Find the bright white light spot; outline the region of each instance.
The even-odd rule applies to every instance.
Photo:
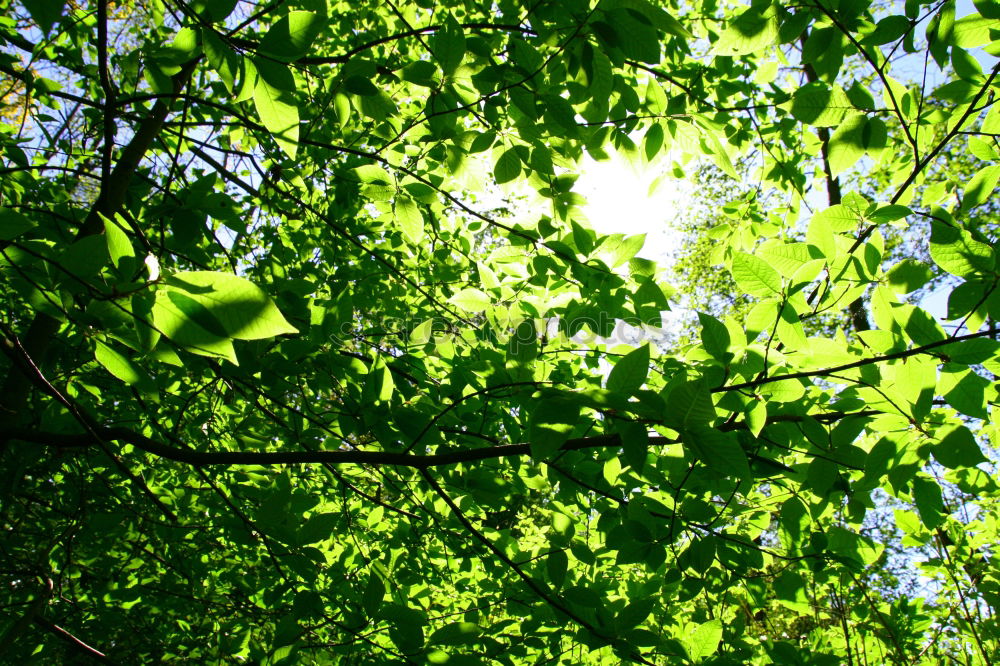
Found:
[[[656,164],[631,164],[616,153],[610,160],[598,162],[586,156],[579,168],[580,177],[574,189],[588,199],[582,208],[592,227],[600,234],[622,233],[628,235],[646,234],[646,241],[640,256],[659,262],[666,260],[679,243],[680,237],[674,227],[674,221],[685,212],[691,202],[693,188],[691,184],[665,175],[667,161]]]
[[[158,280],[160,273],[160,268],[158,258],[152,254],[148,254],[144,261],[149,273],[149,282],[154,282]]]
[[[669,172],[670,161],[669,156],[654,163],[633,163],[615,153],[610,160],[599,162],[586,156],[578,170],[580,177],[573,190],[586,197],[587,203],[581,207],[592,228],[600,234],[622,233],[628,236],[646,234],[646,241],[638,256],[655,261],[662,266],[670,261],[681,241],[681,235],[675,226],[679,216],[686,214],[694,198],[693,186],[690,182],[672,177]],[[611,337],[602,341],[610,346],[621,343],[635,347],[645,340],[657,341],[663,331],[677,327],[679,319],[676,312],[663,312],[662,327],[634,327],[618,321]]]

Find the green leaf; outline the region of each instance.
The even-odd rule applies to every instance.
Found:
[[[112,348],[100,342],[96,342],[95,349],[95,358],[106,370],[114,376],[127,384],[132,385],[139,383],[142,380],[143,376],[139,369],[126,357]]]
[[[532,458],[539,461],[546,460],[558,451],[563,444],[568,440],[580,417],[580,406],[578,402],[564,398],[557,397],[544,399],[537,404],[531,415],[529,430],[529,443]]]
[[[608,40],[623,53],[626,57],[650,64],[655,64],[659,62],[661,57],[661,45],[656,33],[646,18],[640,18],[641,14],[626,9],[616,8],[610,8],[604,12],[610,31],[605,35],[612,38]]]
[[[748,295],[767,298],[782,295],[782,282],[780,274],[764,261],[757,257],[743,252],[739,252],[733,255],[732,264],[732,274],[737,286]]]
[[[732,354],[728,352],[731,342],[729,332],[725,324],[709,314],[698,312],[698,319],[701,325],[701,339],[707,352],[717,359],[726,362],[732,358]]]
[[[498,184],[503,184],[514,180],[521,174],[521,161],[515,149],[511,148],[503,152],[498,159],[494,168],[494,178]]]
[[[854,112],[854,108],[844,91],[838,86],[829,86],[819,82],[805,84],[793,94],[790,109],[792,116],[803,123],[817,127],[828,127],[840,125],[849,114]]]
[[[546,122],[550,122],[552,127],[565,132],[571,136],[575,136],[578,129],[576,118],[576,112],[570,103],[561,97],[557,96],[548,96],[543,101],[545,112]]]
[[[427,319],[412,330],[410,336],[410,343],[416,345],[423,345],[428,343],[431,339],[433,335],[433,331],[434,319]]]
[[[944,270],[959,277],[970,277],[978,273],[991,273],[995,265],[992,247],[974,239],[968,231],[933,220],[930,242],[930,254],[935,263]]]
[[[334,537],[336,528],[341,519],[340,515],[333,513],[313,513],[305,522],[298,531],[298,543],[301,545],[307,545],[317,543]]]
[[[895,265],[886,275],[890,287],[895,293],[906,294],[915,291],[927,283],[933,276],[931,269],[924,263],[914,259],[904,259]]]
[[[291,73],[285,65],[267,61],[257,61],[258,78],[253,93],[254,104],[262,124],[268,130],[285,153],[292,158],[296,156],[299,138],[299,113],[293,94],[295,87],[294,80]]]
[[[645,243],[646,235],[642,234],[627,236],[617,234],[609,238],[601,250],[609,252],[609,265],[613,268],[620,266],[631,260],[641,250]]]
[[[164,280],[157,291],[157,306],[164,301],[171,301],[176,308],[183,308],[182,303],[193,303],[201,307],[191,311],[205,315],[197,323],[215,335],[244,340],[264,339],[280,335],[298,333],[297,329],[288,323],[271,299],[264,291],[247,279],[227,273],[207,271],[176,272]],[[175,339],[169,333],[157,324],[168,338]],[[176,324],[170,327],[175,330]]]
[[[384,362],[380,360],[372,364],[366,379],[362,395],[362,399],[368,403],[377,403],[386,402],[390,400],[393,394],[395,387],[391,372]]]
[[[924,531],[920,521],[919,515],[911,511],[906,511],[897,509],[893,511],[896,524],[904,534],[913,535],[917,535]]]
[[[379,609],[384,599],[386,591],[385,585],[381,578],[375,573],[370,573],[362,598],[362,606],[367,617],[372,618],[376,617]]]
[[[924,476],[916,476],[911,480],[912,496],[922,523],[929,529],[933,529],[939,526],[945,519],[941,486],[932,479]]]
[[[893,318],[902,328],[910,339],[917,345],[925,345],[934,343],[944,340],[946,336],[940,325],[932,316],[923,309],[904,304],[894,308],[892,312]]]
[[[272,25],[260,43],[259,52],[263,55],[282,62],[292,62],[308,54],[313,42],[326,26],[326,20],[319,14],[307,11],[294,10],[282,17]]]
[[[642,598],[631,601],[615,616],[615,626],[618,632],[623,632],[631,629],[644,622],[653,611],[656,605],[655,598]]]
[[[713,54],[727,56],[739,56],[759,52],[767,47],[777,43],[778,33],[778,24],[776,10],[773,5],[768,4],[751,8],[746,10],[733,20],[729,22],[719,39],[713,46]]]
[[[983,338],[955,342],[940,349],[941,353],[947,355],[947,360],[960,364],[969,365],[979,364],[997,357],[1000,350],[1000,341]]]
[[[672,427],[686,427],[709,422],[716,417],[715,407],[704,378],[680,383],[671,390],[664,401],[667,406],[667,411],[664,416],[664,421]]]
[[[746,421],[749,432],[756,437],[760,435],[767,422],[767,405],[765,401],[761,400],[751,400],[749,408],[745,412]]]
[[[865,154],[865,143],[862,131],[868,126],[866,115],[854,114],[844,120],[837,128],[829,139],[829,162],[831,173],[835,176],[839,175],[852,166]]]
[[[981,169],[973,176],[964,189],[961,206],[963,212],[984,203],[995,194],[997,184],[1000,179],[1000,165],[991,165]]]
[[[647,160],[652,161],[659,153],[664,144],[664,131],[663,126],[659,123],[653,123],[646,132],[643,139],[643,151]]]
[[[481,312],[487,309],[492,303],[492,298],[480,290],[473,288],[466,288],[457,292],[447,300],[466,312],[475,313]]]
[[[22,3],[28,11],[32,18],[39,27],[43,36],[47,36],[55,24],[61,19],[65,5],[65,0],[26,0]]]
[[[780,273],[784,275],[793,275],[804,266],[815,260],[822,258],[822,254],[814,247],[802,242],[785,243],[769,245],[761,247],[758,252],[759,257]]]
[[[9,208],[0,207],[0,241],[9,241],[30,230],[35,226],[30,220],[20,213]]]
[[[875,29],[864,38],[863,43],[867,45],[879,45],[892,43],[900,39],[908,30],[912,28],[911,22],[905,16],[893,15],[879,20],[875,27]]]
[[[589,58],[585,63],[585,70],[587,75],[590,97],[598,104],[603,104],[611,94],[613,87],[613,72],[611,63],[607,55],[601,49],[594,49],[588,42],[584,51]]]
[[[934,458],[941,464],[950,469],[965,467],[973,467],[983,462],[987,462],[987,458],[984,456],[971,431],[965,425],[951,425],[939,430],[935,433],[939,441],[931,449]]]
[[[113,265],[124,272],[133,268],[135,253],[126,231],[127,226],[124,220],[120,215],[116,215],[114,220],[102,216],[105,228],[105,234],[109,255]]]
[[[686,553],[688,561],[688,567],[698,573],[703,574],[709,570],[714,562],[717,550],[716,545],[716,537],[709,535],[692,540]]]
[[[622,471],[622,464],[618,457],[613,457],[604,462],[602,471],[605,481],[611,486],[615,485]]]
[[[98,235],[82,237],[66,247],[59,257],[59,267],[77,279],[67,277],[66,283],[75,288],[80,280],[84,280],[95,276],[106,264],[109,259],[106,240]]]
[[[405,196],[398,196],[394,203],[394,208],[396,219],[399,224],[404,236],[410,244],[415,246],[420,244],[424,237],[424,223],[422,214],[417,203],[410,198]]]
[[[840,478],[839,467],[836,462],[825,458],[816,457],[809,463],[806,476],[807,485],[817,496],[822,497],[828,494],[837,485]]]
[[[735,433],[725,433],[706,426],[695,425],[685,428],[682,437],[685,445],[694,453],[695,457],[703,462],[706,466],[724,476],[745,479],[751,478],[749,463],[745,453],[736,438]]]
[[[758,392],[770,402],[792,403],[802,398],[805,392],[805,387],[800,379],[789,379],[787,380],[775,381],[759,387]],[[777,372],[772,376],[779,376],[784,373]]]
[[[402,75],[404,80],[429,88],[436,88],[440,83],[440,73],[438,67],[432,62],[419,60],[411,63],[404,68]]]
[[[208,22],[217,22],[222,21],[228,17],[236,7],[238,0],[193,0],[190,4],[191,8],[197,13],[199,17]]]
[[[700,661],[714,654],[717,650],[722,637],[723,630],[721,621],[717,619],[713,619],[698,625],[693,631],[687,641],[689,646],[689,655],[693,661]]]
[[[441,28],[429,40],[431,50],[440,67],[445,74],[451,74],[460,66],[466,51],[466,41],[462,28],[449,14]]]
[[[790,551],[795,552],[798,546],[808,534],[808,530],[811,519],[807,509],[802,501],[795,496],[783,501],[779,514],[778,536],[783,546]]]
[[[858,571],[873,564],[881,557],[884,547],[870,539],[839,526],[834,525],[827,532],[829,543],[829,551],[840,557],[846,558]]]
[[[554,587],[558,589],[564,584],[568,567],[568,556],[564,550],[551,551],[546,559],[546,572],[548,580]]]
[[[639,347],[630,352],[616,362],[608,376],[606,387],[609,391],[629,395],[634,394],[646,380],[648,374],[650,354],[648,344]]]
[[[238,363],[231,340],[223,332],[220,325],[202,305],[183,294],[158,289],[152,311],[154,328],[170,340],[197,354],[224,358],[235,364]]]
[[[225,44],[215,31],[209,28],[203,28],[201,32],[202,43],[206,58],[212,69],[220,78],[230,93],[235,92],[236,79],[239,73],[241,59],[229,46]]]
[[[375,96],[379,94],[379,90],[369,78],[359,75],[356,75],[345,78],[343,89],[352,94],[367,97]]]
[[[423,627],[427,624],[427,615],[425,611],[394,604],[383,606],[382,614],[390,623],[389,636],[395,646],[405,653],[414,653],[422,648],[425,640]]]
[[[987,316],[987,306],[983,298],[989,288],[982,280],[971,280],[957,285],[948,296],[947,309],[947,319],[953,320],[958,319],[963,319],[964,325],[972,331],[978,330],[984,322]]]
[[[380,122],[385,121],[399,114],[399,110],[392,98],[384,91],[380,89],[377,95],[360,97],[360,108],[364,116]]]
[[[349,97],[341,92],[336,92],[334,99],[334,108],[339,127],[342,129],[349,123],[351,114],[351,103]]]
[[[389,173],[381,166],[374,164],[370,164],[357,167],[352,170],[354,174],[362,183],[387,186],[391,186],[395,183]]]
[[[997,29],[997,22],[994,17],[989,18],[973,14],[956,20],[952,29],[953,45],[962,48],[974,48],[986,45],[993,41],[992,33]]]
[[[234,102],[239,103],[252,99],[259,77],[256,66],[250,58],[242,56],[239,60],[239,73],[238,82],[234,83],[236,95]]]
[[[430,643],[435,644],[455,645],[466,644],[477,642],[482,630],[477,624],[469,622],[455,622],[446,624],[434,631],[428,639]]]
[[[506,355],[507,359],[523,364],[528,364],[536,358],[538,353],[538,335],[534,321],[526,320],[519,323],[507,343]]]
[[[200,49],[200,44],[198,38],[199,32],[190,27],[182,27],[177,31],[172,42],[159,54],[163,62],[170,66],[178,66],[198,56]]]
[[[980,376],[972,369],[952,363],[947,363],[942,369],[937,389],[951,407],[963,414],[976,418],[987,419],[986,391],[990,386],[990,382]]]
[[[861,219],[856,211],[847,205],[840,204],[829,207],[817,213],[813,217],[813,222],[823,221],[833,232],[849,232],[855,230],[861,222]]]
[[[969,152],[978,158],[985,161],[995,161],[1000,159],[1000,152],[989,143],[978,137],[969,135],[968,140]]]

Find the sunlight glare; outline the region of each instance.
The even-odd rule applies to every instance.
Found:
[[[688,209],[693,196],[693,186],[689,182],[672,177],[669,173],[669,162],[665,160],[652,164],[644,163],[638,164],[632,163],[616,153],[609,160],[598,162],[587,156],[579,167],[580,177],[574,190],[586,197],[587,202],[582,209],[595,231],[602,234],[622,233],[627,235],[646,234],[646,243],[638,255],[659,262],[666,261],[677,247],[681,238],[671,222]]]

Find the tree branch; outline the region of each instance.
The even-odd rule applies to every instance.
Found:
[[[61,627],[40,616],[34,616],[33,622],[48,631],[70,645],[74,650],[91,658],[101,663],[111,664],[116,663],[111,660],[103,653],[83,641]]]
[[[139,126],[131,140],[122,151],[114,167],[107,178],[102,180],[102,185],[99,195],[77,233],[76,239],[103,232],[103,216],[111,216],[120,209],[124,202],[135,171],[162,127],[170,108],[170,99],[161,99],[156,102],[145,119]],[[24,350],[35,364],[45,368],[47,353],[61,325],[57,320],[39,312],[24,335]],[[30,386],[24,373],[12,366],[0,387],[0,414],[7,413],[8,417],[22,414],[27,401]],[[175,96],[185,87],[198,61],[194,59],[184,65],[172,79]],[[4,442],[0,438],[0,449]]]
[[[736,384],[724,385],[711,389],[712,393],[746,389],[758,387],[766,384],[785,380],[826,376],[842,371],[890,360],[896,360],[925,353],[935,349],[959,342],[972,339],[990,337],[995,334],[992,330],[987,329],[980,332],[949,338],[899,352],[866,358],[853,362],[822,369],[796,372],[780,375],[774,375]]]

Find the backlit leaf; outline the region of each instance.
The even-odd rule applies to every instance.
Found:
[[[717,651],[722,635],[722,624],[720,620],[714,619],[698,625],[690,635],[688,642],[690,646],[690,655],[693,660],[698,661],[712,655]]]
[[[944,270],[959,277],[969,277],[978,272],[992,272],[995,265],[992,247],[974,239],[968,231],[939,222],[933,221],[930,242],[930,254],[935,263]]]
[[[269,296],[259,287],[247,279],[228,273],[205,271],[176,272],[164,280],[157,292],[157,303],[166,300],[173,302],[176,310],[182,307],[176,304],[188,302],[196,304],[205,317],[198,324],[204,326],[214,334],[235,339],[252,340],[297,333],[297,329],[288,323]],[[164,330],[165,334],[172,339],[171,335]]]
[[[562,398],[548,398],[541,401],[535,406],[531,416],[530,426],[528,432],[530,439],[530,448],[532,457],[537,460],[544,460],[556,453],[571,435],[580,416],[580,407],[577,402]]]
[[[946,467],[954,469],[960,467],[971,467],[987,461],[975,439],[971,431],[965,426],[950,426],[937,431],[938,443],[934,445],[932,451],[936,460]]]
[[[650,353],[648,345],[642,345],[616,361],[608,377],[607,384],[607,389],[614,392],[626,394],[631,394],[638,390],[645,381],[648,373]]]
[[[110,373],[127,384],[136,384],[142,380],[142,375],[136,365],[126,357],[111,347],[100,342],[97,342],[95,348],[95,356],[97,361]]]
[[[735,254],[732,261],[732,273],[738,287],[749,295],[759,297],[769,297],[780,296],[782,292],[782,283],[781,276],[763,260],[750,254],[740,252]]]
[[[308,54],[312,43],[326,26],[326,20],[316,13],[307,11],[294,10],[282,17],[271,26],[261,42],[259,48],[259,53],[283,62],[291,62]]]
[[[294,158],[298,149],[299,131],[299,112],[293,95],[294,81],[286,66],[275,63],[267,63],[257,62],[258,78],[253,94],[254,104],[262,124],[272,135],[277,143],[288,156]]]
[[[854,109],[849,99],[839,86],[830,86],[820,83],[809,83],[802,87],[793,94],[790,110],[794,117],[804,123],[818,127],[827,127],[839,125]]]
[[[521,171],[521,161],[515,150],[511,148],[503,152],[498,159],[494,168],[494,177],[497,183],[503,184],[512,181],[520,175]]]
[[[417,245],[423,240],[424,232],[424,226],[423,217],[419,207],[411,198],[401,196],[396,199],[394,203],[396,218],[404,235],[409,243],[413,245]]]
[[[713,48],[715,54],[729,56],[738,56],[757,52],[776,43],[778,35],[778,24],[776,10],[771,4],[745,10],[728,24]]]
[[[474,288],[465,288],[455,293],[448,301],[453,304],[467,312],[474,313],[485,311],[491,304],[492,300],[486,293]]]

